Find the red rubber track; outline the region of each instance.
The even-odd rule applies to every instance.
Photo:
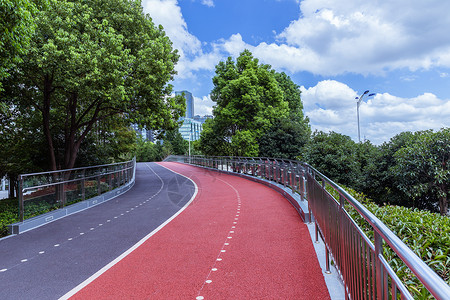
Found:
[[[321,269],[319,265],[307,227],[289,202],[278,193],[263,185],[234,176],[176,163],[160,163],[166,167],[191,178],[198,186],[199,191],[194,201],[178,216],[139,247],[72,297],[71,299],[325,299],[330,299]]]

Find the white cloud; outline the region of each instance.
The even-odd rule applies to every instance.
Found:
[[[195,97],[194,95],[194,114],[203,116],[206,115],[212,115],[212,108],[215,103],[211,100],[210,95],[206,96],[201,97],[203,98]]]
[[[446,16],[450,8],[450,2],[437,0],[424,1],[420,0],[372,1],[353,0],[343,1],[320,0],[305,0],[300,2],[301,17],[294,21],[277,36],[278,42],[269,44],[265,43],[253,46],[244,42],[240,34],[235,34],[227,40],[221,40],[222,50],[236,57],[242,49],[248,48],[259,58],[277,68],[282,68],[292,72],[305,71],[323,75],[335,75],[351,72],[365,74],[381,74],[387,71],[400,68],[408,68],[412,70],[427,69],[438,66],[450,67],[450,36],[446,32],[450,25],[450,19]]]
[[[149,14],[156,25],[162,24],[167,35],[173,43],[174,48],[179,50],[180,59],[176,67],[180,78],[192,77],[192,60],[203,55],[201,41],[189,32],[177,0],[143,0],[142,4],[144,12]]]
[[[210,7],[214,7],[214,3],[213,0],[202,0],[202,4],[207,6]]]
[[[377,144],[387,141],[395,135],[403,131],[414,131],[430,129],[437,129],[450,126],[450,100],[443,100],[430,93],[426,93],[413,98],[401,98],[385,93],[376,95],[372,98],[364,100],[360,107],[361,139],[365,138]],[[359,94],[343,83],[332,80],[320,81],[316,86],[307,89],[301,86],[305,113],[310,119],[313,129],[321,130],[326,132],[333,131],[348,135],[357,140],[356,96]]]
[[[255,46],[246,43],[239,32],[210,44],[214,50],[203,54],[201,43],[198,38],[191,34],[183,17],[177,0],[143,0],[144,11],[150,14],[156,24],[162,24],[175,47],[180,50],[181,57],[177,69],[181,78],[192,77],[194,71],[203,69],[212,70],[218,61],[230,55],[235,57],[246,48],[252,51],[262,62],[271,64],[274,68],[287,70],[293,73],[302,71],[306,71],[322,75],[333,75],[350,73],[371,74],[383,74],[392,69],[407,68],[411,70],[428,69],[435,67],[450,67],[450,36],[447,32],[450,27],[450,18],[446,17],[450,9],[450,1],[434,0],[425,1],[421,0],[373,1],[357,0],[340,1],[324,0],[305,0],[300,2],[299,7],[301,13],[299,19],[295,20],[278,35],[276,43],[261,43]],[[213,0],[202,0],[202,4],[210,6],[214,5]],[[403,80],[413,80],[412,76]],[[195,59],[201,65],[193,63]]]
[[[190,34],[177,0],[143,0],[144,11],[150,14],[156,24],[162,24],[181,56],[177,68],[179,74],[177,78],[185,79],[194,78],[197,71],[213,71],[216,64],[228,56],[237,57],[244,49],[248,49],[263,62],[270,64],[277,70],[287,70],[293,73],[303,71],[324,75],[345,74],[351,72],[363,74],[381,74],[397,68],[408,68],[412,70],[442,67],[444,71],[438,70],[441,77],[448,77],[445,68],[450,67],[450,36],[447,32],[450,27],[450,18],[446,17],[450,9],[450,1],[432,0],[415,0],[375,1],[357,0],[339,1],[329,0],[304,0],[299,3],[301,17],[293,22],[278,35],[276,43],[251,45],[244,41],[241,34],[237,33],[209,44],[211,51],[205,53],[198,38]],[[437,98],[434,94],[428,93],[412,98],[401,98],[384,92],[362,103],[360,109],[361,138],[366,138],[377,144],[387,141],[399,132],[433,129],[450,126],[450,101]],[[306,116],[310,118],[313,129],[337,132],[348,135],[357,140],[356,97],[361,93],[338,81],[325,80],[310,88],[301,87]],[[201,98],[195,97],[195,114],[211,114],[213,103],[208,95]],[[412,75],[401,78],[405,81],[413,81],[418,77]],[[215,2],[203,0],[203,4],[207,5]]]

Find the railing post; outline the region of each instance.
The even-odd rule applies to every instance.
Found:
[[[319,236],[319,232],[318,228],[317,221],[315,221],[315,243],[319,243],[318,236]]]
[[[18,182],[18,189],[19,207],[19,217],[21,222],[23,222],[24,218],[24,208],[23,189],[23,179],[22,175],[19,175]]]
[[[330,254],[327,246],[324,242],[325,246],[325,250],[326,260],[326,268],[325,273],[327,274],[331,274],[330,267]]]
[[[86,200],[85,199],[85,169],[83,169],[82,176],[81,185],[82,201]]]
[[[97,189],[98,195],[101,195],[101,171],[97,178]]]
[[[111,192],[112,188],[112,175],[114,174],[110,173],[108,176],[108,183],[109,189]],[[109,173],[109,168],[107,168],[107,172]]]
[[[66,205],[65,185],[64,180],[65,182],[65,176],[66,176],[62,171],[60,174],[60,180],[62,179],[63,182],[57,185],[60,186],[60,191],[61,207],[65,207]]]
[[[381,253],[382,255],[382,239],[380,235],[377,231],[374,230],[374,243],[375,249],[376,271],[376,281],[377,299],[382,300],[384,299],[384,289],[387,287],[384,287],[383,280],[383,275],[382,264],[380,258]]]

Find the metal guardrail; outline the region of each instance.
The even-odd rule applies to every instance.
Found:
[[[19,175],[18,180],[19,217],[21,222],[28,218],[41,214],[47,211],[62,208],[68,205],[88,199],[126,184],[134,180],[136,162],[134,158],[133,160],[121,163],[94,166],[88,167]]]
[[[177,161],[199,166],[231,172],[236,172],[276,182],[290,187],[308,201],[308,207],[313,216],[316,228],[316,241],[319,233],[325,243],[326,253],[326,271],[330,271],[330,259],[331,257],[344,283],[347,299],[413,299],[412,295],[398,277],[387,261],[383,253],[383,247],[389,247],[404,263],[414,275],[435,298],[441,300],[450,299],[450,287],[384,224],[352,196],[332,181],[308,164],[292,160],[252,157],[234,157],[172,156],[165,161]],[[374,236],[373,243],[351,217],[346,209],[346,205],[351,205],[368,224],[373,228]],[[339,199],[335,199],[326,189],[327,185],[337,192]]]

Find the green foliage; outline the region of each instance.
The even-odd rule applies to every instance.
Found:
[[[175,130],[169,130],[163,134],[163,141],[158,141],[156,144],[149,141],[145,141],[141,137],[137,142],[135,155],[138,162],[161,161],[170,155],[187,155],[189,146],[188,141],[184,140],[176,128]],[[194,143],[191,141],[191,152],[193,152]]]
[[[189,149],[189,141],[184,140],[181,134],[178,130],[179,129],[173,129],[175,130],[170,130],[166,132],[163,141],[164,139],[164,144],[169,143],[170,143],[172,151],[169,155],[171,154],[174,155],[185,155],[188,153]]]
[[[347,186],[353,186],[358,182],[360,173],[360,167],[356,158],[356,143],[351,140],[350,137],[334,132],[327,133],[315,131],[311,139],[305,149],[303,160],[307,162],[323,173],[326,176],[334,181]]]
[[[180,97],[169,98],[173,87],[167,83],[172,80],[175,73],[174,66],[178,59],[177,54],[161,26],[155,26],[150,17],[143,13],[140,1],[116,0],[109,1],[101,0],[74,1],[51,1],[48,8],[41,11],[35,18],[37,27],[30,41],[29,51],[15,67],[5,88],[5,97],[10,109],[17,110],[17,114],[24,114],[28,112],[37,116],[41,124],[40,134],[46,143],[49,154],[49,169],[73,167],[83,142],[98,124],[111,124],[115,121],[119,120],[127,125],[132,122],[150,128],[164,128],[168,129],[176,127],[178,118],[184,113],[184,104]]]
[[[8,76],[8,71],[15,66],[13,64],[20,62],[20,56],[26,53],[28,49],[30,40],[36,25],[33,16],[38,13],[39,6],[44,6],[46,2],[33,1],[27,0],[0,0],[0,14],[1,18],[0,27],[0,91],[2,91],[2,80]]]
[[[398,206],[389,205],[379,206],[374,203],[363,194],[349,188],[345,188],[353,197],[361,203],[378,218],[416,254],[436,272],[441,277],[450,285],[450,218],[426,211]],[[384,246],[384,255],[400,279],[408,288],[417,299],[427,299],[429,294],[420,282],[405,265],[385,243]],[[357,211],[347,204],[346,209],[352,217],[373,242],[373,229],[364,219],[360,217]],[[328,186],[328,190],[335,198],[339,196]]]
[[[411,206],[411,203],[408,203],[406,195],[399,189],[397,184],[398,180],[394,170],[396,163],[394,155],[398,150],[405,146],[406,143],[413,138],[413,134],[410,132],[403,132],[393,137],[389,142],[386,142],[372,150],[368,151],[365,155],[368,156],[368,163],[362,168],[363,176],[363,181],[365,184],[360,185],[358,189],[369,195],[377,204],[381,205],[385,203],[397,205]]]
[[[231,147],[233,156],[258,156],[258,145],[256,139],[256,133],[249,130],[242,130],[236,132],[231,139]]]
[[[157,161],[159,160],[159,156],[157,146],[153,143],[149,141],[146,141],[141,138],[137,141],[136,151],[135,155],[136,157],[136,161],[139,162],[146,162]]]
[[[450,128],[445,128],[435,132],[431,130],[416,132],[413,138],[408,141],[404,146],[395,153],[396,165],[394,170],[398,180],[398,187],[414,200],[424,202],[439,203],[439,210],[442,215],[446,215],[448,210],[448,201],[450,190],[450,170],[449,166],[450,160]]]
[[[8,235],[8,230],[7,225],[14,223],[18,221],[18,202],[17,198],[11,198],[9,199],[1,199],[0,202],[0,238]]]
[[[285,118],[276,121],[272,127],[265,133],[262,136],[259,140],[260,156],[265,157],[269,157],[291,159],[295,159],[303,156],[304,146],[308,143],[310,136],[310,127],[304,122],[300,123],[293,119]]]
[[[448,165],[450,150],[450,129],[445,128],[435,132],[431,130],[413,133],[405,132],[399,134],[380,146],[374,146],[370,142],[358,143],[353,142],[349,137],[333,132],[329,133],[315,132],[300,158],[313,166],[335,182],[363,191],[378,204],[393,204],[435,211],[439,210],[443,215],[447,213],[450,182],[450,172]]]
[[[77,161],[75,166],[80,166],[78,167],[97,165],[130,160],[133,158],[137,145],[137,138],[134,130],[118,122],[114,122],[113,124],[103,124],[105,129],[101,126],[95,129],[86,137],[81,146],[78,154]]]
[[[262,136],[269,131],[275,131],[274,127],[278,120],[288,118],[295,122],[302,122],[307,124],[308,120],[303,117],[299,88],[286,74],[274,72],[269,65],[262,64],[246,49],[240,54],[235,63],[230,56],[225,62],[220,62],[216,67],[216,75],[213,79],[214,88],[211,93],[211,99],[217,103],[213,111],[214,119],[204,124],[201,136],[200,149],[205,155],[231,155],[258,156],[260,147],[258,142]],[[270,139],[270,133],[265,139]]]

